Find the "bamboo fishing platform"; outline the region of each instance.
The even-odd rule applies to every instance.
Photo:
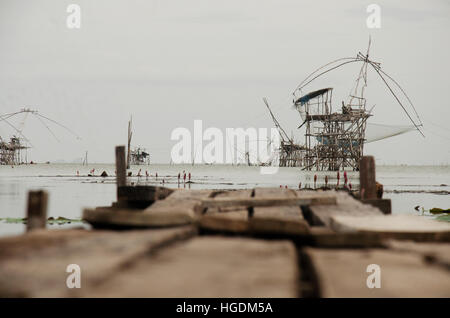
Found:
[[[23,235],[0,239],[0,297],[295,297],[450,297],[450,224],[418,216],[385,214],[375,206],[356,199],[345,191],[313,191],[278,188],[260,188],[230,191],[170,189],[158,187],[128,185],[118,169],[118,200],[110,206],[83,210],[83,218],[93,229],[44,230],[38,222],[30,222],[30,231]],[[67,288],[66,281],[69,274],[65,271],[69,264],[78,264],[81,270],[81,288]],[[368,288],[366,282],[369,274],[366,270],[370,264],[377,264],[381,269],[381,288]],[[46,203],[46,197],[30,202],[34,210]],[[122,166],[119,150],[118,168]],[[371,194],[368,187],[365,195]]]

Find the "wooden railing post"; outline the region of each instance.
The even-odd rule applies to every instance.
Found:
[[[376,188],[375,164],[374,156],[363,156],[360,162],[360,191],[361,199],[377,199]]]
[[[47,221],[47,208],[48,196],[47,192],[42,190],[37,191],[29,191],[28,195],[27,218],[27,232],[35,229],[45,229]]]
[[[125,146],[116,146],[115,151],[116,172],[116,182],[117,190],[120,186],[121,187],[126,185],[126,167],[125,150]]]

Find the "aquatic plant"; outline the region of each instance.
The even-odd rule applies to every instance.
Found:
[[[436,220],[440,221],[449,222],[450,222],[450,213],[447,213],[440,215],[436,217]]]
[[[81,219],[71,219],[59,216],[58,218],[50,217],[47,220],[47,224],[53,225],[54,224],[62,225],[65,224],[77,223],[81,223],[85,222]],[[26,224],[27,222],[27,218],[15,218],[8,217],[4,218],[0,218],[0,221],[3,221],[4,223],[13,224]]]

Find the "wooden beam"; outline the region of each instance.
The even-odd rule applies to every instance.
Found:
[[[201,199],[207,198],[211,194],[212,190],[176,190],[163,200],[158,200],[146,209],[130,209],[118,207],[106,207],[94,209],[85,209],[83,212],[83,219],[95,227],[104,228],[110,228],[123,227],[127,228],[134,227],[138,228],[147,227],[159,227],[176,226],[193,223],[196,221],[203,208],[201,206]]]
[[[375,161],[373,156],[364,156],[360,161],[360,187],[361,199],[377,199],[376,188],[375,162]]]
[[[340,297],[344,298],[355,297],[361,298],[410,297],[449,297],[450,276],[448,271],[440,266],[433,266],[423,261],[423,257],[417,253],[402,253],[397,250],[381,249],[340,249],[304,248],[305,257],[311,264],[314,271],[314,284],[319,297]],[[368,288],[367,282],[372,272],[367,270],[370,264],[379,265],[380,271],[381,288]]]
[[[95,289],[81,288],[82,296],[87,297],[187,297],[241,297],[245,298],[264,297],[298,297],[299,274],[297,253],[294,244],[286,240],[282,241],[277,240],[269,241],[236,237],[202,236],[161,249],[156,253],[141,258],[130,267],[125,269],[121,272],[111,276]]]
[[[363,202],[365,204],[369,204],[372,206],[377,208],[385,214],[392,214],[391,200],[389,199],[362,199],[361,202]]]
[[[301,209],[299,205],[295,204],[296,205],[275,206],[255,207],[253,210],[253,215],[250,221],[250,228],[253,233],[272,235],[304,235],[310,232],[308,224],[304,218]],[[269,188],[257,188],[255,191],[255,198],[264,198],[267,196],[275,196],[285,199],[291,199],[298,198],[301,194],[291,189]]]
[[[205,214],[200,219],[199,224],[202,230],[220,232],[243,233],[249,233],[249,215],[247,207],[244,205],[229,205],[225,207],[224,206],[208,208]],[[216,194],[215,199],[232,199],[237,200],[250,198],[252,195],[252,190],[239,190],[237,191],[228,191]]]
[[[151,186],[137,186],[122,186],[117,188],[118,203],[114,206],[121,207],[134,208],[138,208],[142,209],[146,208],[156,201],[165,199],[168,196],[174,191],[168,188],[163,187]]]
[[[116,170],[116,181],[117,187],[121,187],[126,185],[126,172],[125,151],[125,146],[116,146],[115,150]]]
[[[446,222],[441,222],[421,216],[413,215],[393,215],[383,215],[373,216],[375,215],[362,216],[336,215],[331,218],[331,228],[339,233],[375,233],[386,239],[390,238],[403,240],[426,241],[439,241],[450,242],[450,225]]]
[[[429,242],[418,242],[393,240],[389,240],[384,242],[385,247],[395,251],[416,253],[422,255],[424,260],[430,264],[434,264],[442,266],[448,270],[450,270],[450,244],[443,243]]]
[[[259,198],[238,199],[236,198],[222,198],[208,199],[202,200],[202,205],[206,208],[237,206],[257,207],[280,206],[290,206],[313,205],[332,205],[336,204],[336,199],[334,195],[321,196],[319,197],[312,195],[308,196],[303,196],[299,198],[298,197],[286,198],[275,197]]]
[[[5,297],[79,297],[81,293],[90,292],[103,282],[118,276],[127,268],[135,262],[145,257],[156,250],[195,236],[197,232],[194,226],[185,226],[168,229],[161,229],[126,231],[92,231],[72,229],[62,230],[34,231],[26,235],[4,238],[0,238],[0,296]],[[69,264],[78,264],[81,270],[81,288],[67,288],[66,280],[70,274],[65,271]],[[120,288],[115,291],[120,293]],[[173,273],[174,277],[178,274]]]
[[[47,208],[48,196],[47,192],[42,190],[37,191],[30,191],[28,194],[27,219],[27,231],[38,229],[43,229],[46,227],[47,217]]]
[[[331,208],[325,205],[318,205],[308,206],[305,217],[311,225],[324,225],[329,227],[333,216],[349,215],[350,216],[367,216],[372,215],[377,216],[384,215],[380,210],[368,204],[364,204],[360,201],[355,199],[347,193],[343,191],[335,191],[335,193],[337,204]],[[307,191],[300,191],[301,193]]]

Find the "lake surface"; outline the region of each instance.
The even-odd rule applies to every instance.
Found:
[[[82,208],[109,205],[115,200],[115,168],[113,164],[93,164],[86,166],[71,164],[37,164],[17,166],[0,166],[0,218],[25,218],[27,195],[28,190],[43,189],[49,193],[48,216],[81,219]],[[135,177],[129,179],[136,184],[162,185],[173,188],[182,187],[194,189],[238,189],[260,187],[273,187],[286,186],[297,189],[300,182],[302,187],[314,187],[313,178],[316,173],[318,177],[317,186],[321,186],[327,174],[329,185],[336,185],[336,172],[306,172],[298,168],[280,168],[276,174],[261,174],[259,167],[220,165],[175,165],[153,164],[148,166],[134,166],[130,169]],[[393,214],[414,214],[432,217],[428,212],[417,211],[413,207],[420,206],[427,210],[434,207],[446,209],[450,207],[450,166],[377,166],[377,181],[383,184],[385,192],[383,197],[392,199]],[[8,223],[4,220],[0,220],[0,236],[19,234],[24,232],[25,224]],[[177,174],[182,172],[191,173],[191,184],[178,183]],[[354,188],[358,186],[359,172],[348,172],[348,177]],[[53,225],[50,227],[63,227],[80,226],[80,222],[64,225]],[[104,178],[99,176],[105,170],[109,176]],[[95,169],[93,178],[88,176],[91,169]],[[136,177],[140,168],[142,177]],[[344,179],[341,171],[341,185]],[[149,177],[144,176],[147,169]]]

